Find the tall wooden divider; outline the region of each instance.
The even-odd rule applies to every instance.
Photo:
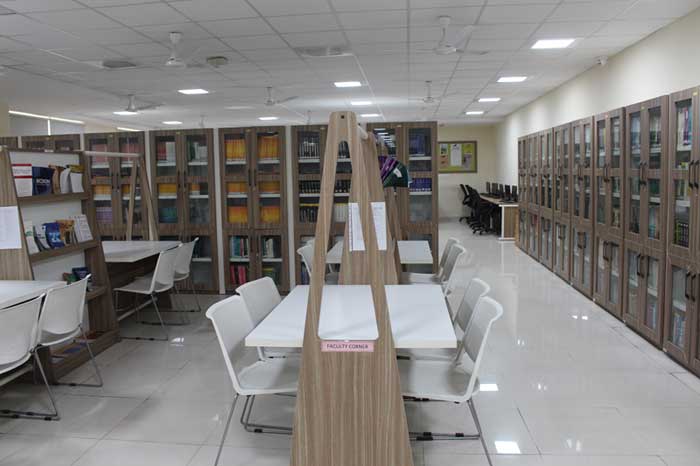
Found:
[[[371,202],[384,202],[376,157],[370,158],[367,152],[374,141],[362,141],[355,114],[351,112],[333,112],[330,117],[321,185],[318,219],[315,236],[321,245],[330,234],[338,149],[341,142],[346,142],[349,148],[352,168],[350,203],[358,203],[365,250],[351,251],[349,221],[346,225],[345,243],[340,276],[340,285],[371,285],[378,335],[373,352],[355,353],[322,352],[318,333],[327,248],[315,248],[311,278],[294,426],[291,466],[413,466],[407,421],[402,398],[384,285],[398,283],[396,267],[387,267],[388,255],[395,255],[397,246],[387,227],[387,251],[379,250],[375,230]]]

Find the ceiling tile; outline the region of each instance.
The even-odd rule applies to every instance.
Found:
[[[408,18],[406,11],[383,11],[361,12],[355,12],[339,13],[338,15],[341,25],[347,29],[369,29],[382,27],[383,28],[406,27]]]
[[[647,35],[663,27],[667,24],[667,20],[632,20],[628,21],[611,21],[596,33],[596,35],[617,35],[640,34]]]
[[[400,42],[405,43],[407,36],[407,28],[395,28],[393,29],[383,29],[361,30],[346,30],[345,32],[352,45],[356,44],[379,43]]]
[[[328,31],[324,32],[283,34],[282,37],[290,43],[294,47],[304,47],[327,46],[331,46],[344,45],[346,42],[345,38],[341,32],[337,31]]]
[[[331,14],[317,14],[315,15],[298,15],[274,17],[267,18],[270,23],[279,33],[284,33],[319,31],[330,31],[337,30],[338,26],[334,16]]]
[[[43,28],[35,28],[31,34],[19,36],[13,36],[14,40],[29,44],[38,49],[67,48],[73,48],[80,47],[85,45],[84,41],[75,35],[42,27]]]
[[[636,20],[665,18],[672,19],[681,17],[700,7],[700,0],[639,0],[616,18],[619,19],[632,19]]]
[[[148,3],[153,3],[153,0],[80,0],[81,3],[89,7],[94,7],[92,8],[100,7],[117,6]]]
[[[470,25],[475,23],[481,10],[481,7],[463,7],[459,8],[441,8],[419,9],[411,9],[410,14],[410,26],[439,26],[438,16],[450,16],[452,21],[452,25],[458,26]]]
[[[85,29],[102,29],[119,27],[120,25],[117,23],[91,9],[78,9],[80,10],[59,11],[35,13],[29,13],[29,17],[48,25],[68,30]]]
[[[8,38],[0,37],[0,52],[17,51],[29,49],[32,47],[30,45],[21,43]]]
[[[272,16],[291,15],[323,13],[330,12],[330,8],[326,0],[298,0],[290,1],[268,0],[249,0],[250,4],[264,16]]]
[[[407,9],[408,0],[383,0],[379,1],[375,0],[330,0],[335,10],[340,12],[347,11],[360,11],[383,10],[394,10]]]
[[[113,45],[108,48],[122,54],[127,57],[147,57],[160,55],[164,56],[163,61],[164,63],[170,52],[169,48],[156,42],[151,42],[147,43],[133,44]]]
[[[141,43],[150,39],[149,38],[140,34],[136,33],[131,29],[124,27],[119,27],[121,28],[93,30],[82,30],[76,33],[76,35],[85,41],[99,45],[125,44],[136,43]]]
[[[160,3],[152,3],[148,4],[144,4],[102,8],[98,10],[115,20],[129,26],[139,26],[163,24],[172,24],[185,22],[188,19],[171,7],[166,4]]]
[[[144,26],[133,27],[134,29],[151,39],[165,43],[169,43],[169,36],[171,32],[178,32],[182,33],[182,38],[181,43],[185,43],[192,40],[207,39],[214,37],[211,33],[201,27],[196,23],[190,22],[185,23]]]
[[[499,23],[526,23],[541,22],[552,12],[555,7],[553,4],[536,4],[520,5],[512,4],[514,5],[491,6],[487,6],[484,10],[479,20],[480,24]]]
[[[538,23],[523,23],[519,24],[479,24],[471,35],[472,39],[523,39],[529,37],[536,30],[539,25]]]
[[[200,21],[230,19],[247,18],[256,17],[259,15],[243,0],[228,0],[224,1],[218,0],[187,0],[183,1],[171,2],[171,6],[186,16],[194,21]]]
[[[625,1],[614,1],[606,2],[604,6],[597,2],[563,3],[557,7],[555,11],[548,18],[549,21],[570,21],[574,22],[589,21],[605,21],[613,18],[621,13],[631,4],[630,0]]]
[[[200,22],[199,24],[213,34],[220,37],[226,37],[245,36],[271,34],[275,32],[261,18],[254,18],[252,19],[242,19]]]
[[[535,34],[535,38],[564,38],[562,37],[579,38],[586,37],[595,33],[602,28],[605,23],[601,21],[583,21],[581,22],[546,22],[542,24]]]
[[[2,15],[0,18],[0,30],[3,36],[10,36],[23,34],[27,34],[42,26],[37,22],[24,16],[16,15]]]
[[[584,39],[576,46],[583,49],[590,48],[619,48],[628,46],[642,39],[642,35],[621,35],[617,36],[594,36]]]
[[[44,11],[50,11],[74,9],[81,8],[81,5],[71,0],[22,0],[18,1],[14,0],[0,0],[0,6],[2,6],[21,13]]]
[[[68,49],[56,49],[51,51],[74,60],[83,61],[103,60],[109,58],[117,58],[121,56],[116,53],[97,46],[89,46],[85,47]]]
[[[222,38],[223,41],[236,50],[249,50],[279,48],[283,48],[288,45],[276,34],[271,34],[270,35],[248,36],[228,38]]]

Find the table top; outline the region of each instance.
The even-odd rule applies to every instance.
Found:
[[[103,241],[102,244],[106,263],[133,263],[158,254],[163,251],[177,246],[182,243],[178,241]]]
[[[385,286],[395,348],[456,348],[457,340],[441,287],[437,285],[389,285]],[[251,346],[294,348],[302,348],[309,290],[309,285],[301,285],[294,288],[272,312],[246,337],[245,344]],[[373,307],[365,305],[362,314],[348,312],[350,305],[339,307],[322,300],[322,312],[319,324],[319,333],[322,338],[331,337],[335,340],[366,339],[371,340],[377,338],[363,338],[371,335],[372,327],[376,333],[376,321],[372,313]],[[349,299],[354,295],[358,295],[356,285],[325,285],[323,297],[333,296],[337,299]],[[352,299],[364,301],[366,297],[356,297]]]
[[[402,265],[421,265],[425,264],[429,265],[433,265],[433,258],[429,242],[424,240],[412,240],[408,241],[398,241],[399,253]],[[339,241],[327,252],[326,261],[327,264],[340,264],[341,262],[344,246],[344,241]]]
[[[51,289],[57,288],[65,285],[65,283],[60,281],[35,281],[31,280],[27,281],[13,280],[0,280],[0,309],[12,306],[34,298]]]
[[[512,206],[517,207],[519,203],[515,203],[511,201],[504,201],[503,199],[486,195],[484,195],[480,194],[480,198],[488,202],[502,206],[508,207]]]

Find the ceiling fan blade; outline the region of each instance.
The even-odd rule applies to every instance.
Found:
[[[292,97],[287,97],[287,98],[276,101],[276,104],[282,104],[298,98],[298,96],[290,96]]]
[[[472,25],[468,25],[459,30],[452,39],[452,44],[456,49],[460,50],[464,48],[473,31],[476,27]]]

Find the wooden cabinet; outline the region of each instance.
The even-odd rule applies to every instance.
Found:
[[[571,188],[572,180],[571,125],[567,124],[552,129],[553,145],[553,170],[552,174],[553,184],[553,234],[552,268],[561,278],[568,282],[570,278],[571,266],[571,222],[570,217],[572,202]]]
[[[528,252],[535,260],[539,260],[540,238],[540,218],[538,210],[528,210]]]
[[[553,223],[553,269],[556,274],[569,283],[571,277],[571,224],[569,220],[564,218],[555,217]]]
[[[0,137],[0,146],[4,146],[9,149],[15,149],[19,148],[19,138],[17,137],[10,136],[6,136],[4,137]]]
[[[519,248],[523,251],[527,253],[528,249],[528,213],[526,208],[520,206],[518,210],[518,233],[517,244]]]
[[[537,146],[540,156],[538,164],[538,182],[540,189],[540,203],[539,207],[540,219],[539,224],[540,230],[540,244],[539,259],[542,264],[551,269],[553,261],[553,230],[552,225],[554,208],[553,210],[554,190],[553,167],[554,167],[553,156],[552,131],[548,130],[537,134]]]
[[[529,168],[528,137],[522,137],[518,139],[518,192],[519,214],[519,232],[517,241],[520,249],[527,252],[528,248],[527,227],[528,185],[529,179],[528,166]]]
[[[573,223],[572,228],[572,252],[571,275],[571,282],[573,286],[586,296],[592,297],[594,240],[592,228]]]
[[[213,139],[213,129],[192,129],[190,130],[156,131],[150,132],[152,190],[156,207],[156,218],[158,233],[161,239],[178,239],[182,241],[189,241],[196,237],[200,238],[195,249],[192,264],[192,278],[196,288],[205,291],[218,291],[217,240],[215,213]]]
[[[617,317],[622,318],[623,259],[623,243],[621,239],[601,233],[600,234],[596,228],[594,257],[595,259],[595,267],[593,297],[596,302]]]
[[[87,166],[88,174],[93,190],[97,224],[100,236],[103,240],[112,239],[121,240],[125,238],[128,213],[128,201],[130,193],[130,177],[133,164],[132,160],[102,157],[87,157]],[[113,133],[97,133],[85,134],[85,150],[108,152],[137,153],[143,154],[145,149],[143,132],[117,132]],[[149,234],[145,221],[146,215],[142,202],[140,188],[141,182],[137,179],[134,210],[134,222],[132,236],[134,240],[148,238]]]
[[[694,362],[698,361],[697,340],[697,326],[698,274],[697,264],[690,260],[676,257],[669,256],[667,260],[666,275],[666,294],[665,298],[666,318],[664,324],[664,333],[663,348],[665,352],[678,361],[688,365],[693,354]],[[700,366],[695,366],[695,370],[700,369]]]
[[[66,151],[75,151],[81,149],[80,134],[68,134],[64,135],[57,135],[21,136],[21,144],[22,148],[32,150]]]
[[[581,227],[585,227],[592,228],[593,222],[593,192],[594,188],[593,169],[593,122],[592,118],[588,118],[572,123],[573,165],[573,194],[572,221]]]
[[[538,211],[540,206],[539,185],[538,179],[539,171],[539,160],[540,158],[537,135],[531,135],[527,137],[528,177],[528,190],[527,201],[529,209],[533,211]]]
[[[281,292],[289,292],[286,199],[286,184],[285,127],[255,127],[251,128],[221,128],[219,132],[222,183],[224,247],[226,290],[232,291],[245,282],[266,276],[273,279]]]

